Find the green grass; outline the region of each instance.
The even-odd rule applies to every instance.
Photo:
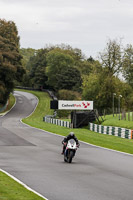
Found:
[[[0,200],[40,200],[44,199],[42,198],[30,191],[25,188],[20,184],[15,181],[11,178],[2,172],[0,170]],[[2,114],[11,109],[15,102],[15,97],[11,94],[9,99],[9,103],[6,109],[2,112],[0,114]]]
[[[66,136],[70,131],[74,131],[78,139],[85,142],[104,147],[116,150],[133,154],[133,140],[124,139],[114,136],[105,135],[97,133],[90,131],[86,128],[78,129],[70,129],[47,123],[43,122],[43,117],[46,115],[50,115],[54,112],[50,109],[50,99],[48,94],[43,92],[29,91],[26,90],[24,91],[29,92],[37,96],[39,100],[39,103],[36,110],[35,111],[30,117],[23,119],[23,123],[24,122],[34,127],[38,128],[55,133],[61,135]],[[42,198],[29,191],[22,186],[6,175],[4,173],[0,172],[0,200],[41,200]],[[110,116],[106,116],[105,120],[103,123],[103,125],[119,126],[120,127],[132,128],[133,122],[131,122],[118,120],[118,116],[113,118],[110,114]],[[15,101],[13,96],[12,95],[8,109],[12,106]],[[23,91],[25,90],[20,90]]]
[[[133,121],[131,121],[132,120],[132,116],[129,122],[128,120],[121,120],[121,119],[120,117],[120,121],[118,115],[116,117],[116,114],[113,118],[113,115],[107,115],[104,119],[104,123],[103,121],[102,125],[111,126],[121,127],[124,128],[133,129]],[[125,118],[128,119],[128,116]]]
[[[44,199],[40,197],[32,192],[28,190],[23,186],[15,181],[4,173],[0,171],[0,200],[40,200]]]
[[[117,150],[119,151],[133,154],[133,140],[125,139],[119,137],[106,135],[101,134],[93,132],[88,130],[88,128],[71,129],[63,127],[58,126],[56,125],[43,122],[43,117],[46,115],[52,114],[52,112],[54,111],[50,110],[50,99],[47,93],[41,92],[31,91],[27,91],[25,92],[29,92],[35,95],[39,98],[39,103],[36,110],[30,117],[23,119],[23,122],[28,124],[34,127],[38,128],[64,136],[66,136],[70,131],[74,131],[74,132],[79,140],[96,145],[111,149]]]
[[[2,112],[0,112],[0,114],[2,114],[6,112],[11,109],[15,102],[15,97],[11,94],[10,93],[9,102],[7,108]]]

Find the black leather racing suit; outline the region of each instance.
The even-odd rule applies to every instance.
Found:
[[[79,145],[79,142],[76,136],[74,134],[73,136],[69,135],[63,139],[62,143],[63,145],[63,149],[62,154],[64,154],[65,149],[68,142],[68,140],[73,139],[74,139],[77,145]]]

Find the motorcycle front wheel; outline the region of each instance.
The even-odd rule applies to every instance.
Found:
[[[73,156],[74,158],[74,153],[75,152],[71,151],[70,152],[68,160],[68,163],[71,163],[72,161]]]
[[[67,159],[64,155],[64,162],[67,162]]]

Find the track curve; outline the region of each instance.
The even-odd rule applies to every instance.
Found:
[[[39,130],[33,128],[21,123],[20,119],[29,115],[34,109],[37,103],[36,97],[31,94],[19,91],[15,92],[16,100],[16,104],[12,110],[8,114],[3,117],[0,117],[0,167],[20,180],[36,191],[45,196],[50,200],[75,200],[79,199],[86,200],[132,200],[133,196],[133,191],[132,187],[133,183],[133,172],[132,168],[133,164],[133,156],[107,150],[82,143],[81,144],[76,156],[71,164],[64,163],[61,154],[61,145],[62,137]]]

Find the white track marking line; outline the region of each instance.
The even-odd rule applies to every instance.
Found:
[[[48,199],[39,193],[32,189],[21,181],[15,177],[4,170],[2,169],[0,169],[0,171],[4,173],[11,178],[23,186],[23,187],[32,192],[46,200],[48,200]]]
[[[22,185],[27,189],[33,192],[39,196],[45,199],[45,200],[49,200],[48,199],[40,194],[34,190],[33,190],[25,184],[18,179],[13,176],[7,172],[1,169],[0,170],[0,171],[4,172],[6,174],[10,177],[14,179],[16,181]],[[110,149],[103,147],[91,144],[86,142],[80,141],[82,143],[86,144],[90,146],[92,146],[103,149],[110,151],[116,152],[122,154],[126,155],[133,156],[133,154],[125,153],[126,152],[121,152],[116,150]],[[61,137],[65,137],[51,132],[46,131],[42,129],[37,128],[29,125],[21,121],[23,120],[21,118],[20,122],[25,125],[29,127],[34,128],[41,131],[54,135]],[[35,111],[35,109],[36,109],[39,102],[39,99],[36,106],[32,113],[28,116],[26,118],[33,114]],[[38,99],[35,95],[34,96]],[[12,109],[15,105],[11,108]],[[15,103],[16,105],[16,102]]]

